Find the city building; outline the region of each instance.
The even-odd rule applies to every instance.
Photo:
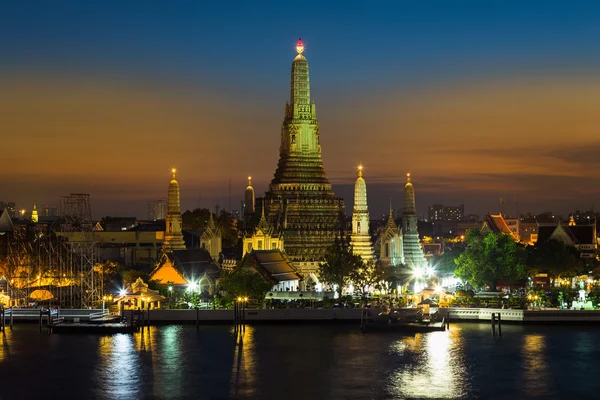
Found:
[[[518,229],[511,228],[502,214],[492,214],[488,213],[485,217],[483,222],[481,226],[481,231],[484,232],[502,233],[510,236],[515,242],[519,242]]]
[[[180,211],[180,192],[178,183],[176,179],[176,169],[172,168],[172,180],[170,181],[168,193],[168,211],[167,215],[163,246],[163,251],[168,253],[174,250],[185,250],[186,248],[182,232],[182,219]]]
[[[403,247],[405,263],[408,267],[414,269],[426,267],[427,262],[424,256],[423,250],[420,244],[417,226],[417,220],[414,189],[409,172],[407,175],[407,182],[405,186],[404,197],[403,222]]]
[[[344,236],[345,224],[344,201],[335,197],[331,185],[326,176],[321,155],[320,133],[315,106],[310,97],[309,65],[303,54],[304,48],[302,41],[298,40],[296,47],[297,55],[292,62],[290,100],[285,106],[284,119],[281,130],[280,156],[277,169],[264,197],[257,199],[255,212],[249,224],[247,234],[251,237],[257,233],[254,228],[260,223],[265,227],[264,218],[272,230],[271,237],[279,237],[285,242],[284,251],[300,274],[306,279],[311,275],[315,278],[321,261],[327,248],[334,244],[336,237]]]
[[[369,225],[369,215],[367,199],[367,192],[366,183],[363,177],[363,165],[358,165],[358,176],[355,182],[354,199],[354,205],[352,219],[352,231],[350,245],[354,254],[360,256],[364,262],[372,261],[374,257]]]
[[[434,204],[428,208],[428,221],[432,222],[435,221],[459,221],[463,219],[464,215],[464,205],[456,206],[445,206],[441,204]]]
[[[148,219],[152,221],[153,220],[166,220],[168,211],[168,202],[162,199],[160,200],[152,201],[148,203]]]
[[[598,242],[595,223],[590,225],[578,225],[572,217],[568,225],[560,224],[556,226],[540,226],[538,232],[536,244],[543,243],[549,240],[557,240],[569,246],[574,246],[579,251],[582,258],[594,258],[597,256]]]

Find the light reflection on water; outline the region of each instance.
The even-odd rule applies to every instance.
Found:
[[[153,327],[131,335],[118,334],[113,336],[40,334],[35,325],[20,325],[0,336],[0,378],[11,385],[2,385],[1,398],[38,398],[59,392],[67,398],[100,399],[180,399],[184,398],[225,399],[285,398],[294,399],[498,398],[583,398],[597,392],[600,386],[593,377],[593,368],[600,357],[600,332],[597,328],[505,326],[501,338],[492,336],[488,324],[456,324],[449,331],[405,336],[389,332],[363,334],[354,326],[309,325],[247,326],[244,335],[238,338],[227,326],[192,327],[178,326]],[[31,382],[44,382],[33,386]]]
[[[396,360],[397,366],[391,373],[387,390],[390,395],[401,397],[422,398],[456,398],[461,396],[464,385],[461,379],[465,372],[462,358],[459,353],[462,347],[463,341],[460,328],[452,327],[451,331],[441,332],[433,332],[426,334],[418,334],[414,337],[403,337],[390,344],[390,356]]]
[[[0,332],[0,363],[2,363],[6,358],[10,357],[10,349],[9,342],[11,341],[11,337],[13,333],[12,329],[8,328],[6,328],[5,332]]]
[[[234,348],[232,368],[231,385],[230,393],[234,396],[252,397],[255,393],[255,387],[256,371],[258,367],[255,357],[254,330],[255,328],[251,326],[246,326],[244,331],[240,332],[231,332],[234,339]]]
[[[127,399],[139,397],[139,388],[136,383],[138,380],[138,375],[140,371],[139,358],[134,345],[134,337],[127,334],[117,334],[110,336],[103,336],[99,338],[98,351],[100,358],[100,366],[95,377],[99,393],[103,398],[110,399]]]
[[[531,396],[540,396],[549,394],[549,389],[551,385],[547,362],[545,354],[546,350],[546,339],[543,335],[535,334],[523,336],[522,354],[523,360],[523,384],[526,393]]]

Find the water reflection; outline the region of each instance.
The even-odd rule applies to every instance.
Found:
[[[0,363],[4,362],[9,356],[10,358],[10,353],[9,342],[11,341],[11,337],[13,333],[12,329],[8,328],[4,332],[0,332]]]
[[[182,398],[182,388],[183,370],[182,363],[185,358],[182,353],[182,342],[183,326],[166,326],[160,330],[158,349],[154,349],[152,353],[152,360],[154,375],[154,393],[163,398]]]
[[[139,377],[140,365],[138,356],[135,351],[134,338],[128,334],[117,334],[109,336],[104,336],[99,339],[98,351],[100,359],[100,367],[96,372],[95,378],[99,392],[102,398],[111,399],[134,399],[140,397],[139,382]]]
[[[154,327],[144,328],[140,329],[139,331],[133,334],[134,341],[135,347],[136,352],[152,352],[154,343],[158,329],[159,328],[152,326]]]
[[[395,397],[440,398],[457,398],[464,394],[464,376],[466,372],[465,364],[461,353],[464,345],[460,328],[454,326],[450,331],[442,332],[433,332],[423,335],[419,334],[412,338],[403,338],[390,345],[390,355],[396,360],[397,366],[390,376],[390,382],[388,386],[388,392]]]
[[[233,336],[235,341],[235,346],[233,360],[231,382],[231,389],[230,393],[234,396],[246,397],[254,395],[256,390],[257,361],[255,355],[255,328],[247,324],[244,332],[233,332]]]
[[[535,396],[548,395],[551,382],[551,377],[548,369],[546,357],[546,337],[538,334],[535,335],[531,334],[524,336],[521,350],[523,359],[523,382],[525,393],[529,396]]]

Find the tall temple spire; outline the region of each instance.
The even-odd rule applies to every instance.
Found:
[[[171,252],[174,250],[185,250],[186,248],[183,238],[182,229],[182,220],[180,210],[180,191],[178,182],[176,179],[176,168],[171,169],[172,179],[170,182],[168,192],[168,208],[165,233],[163,244],[163,252]]]
[[[245,195],[244,199],[245,201],[244,206],[245,204],[245,211],[244,209],[245,214],[249,214],[254,213],[255,207],[255,194],[254,190],[252,186],[252,177],[248,175],[248,185],[245,191]]]
[[[34,223],[38,223],[39,219],[38,212],[36,207],[36,203],[33,204],[33,209],[31,215],[31,221]]]
[[[407,182],[405,186],[404,195],[403,226],[404,255],[406,264],[412,268],[418,268],[423,267],[427,264],[420,244],[417,228],[417,220],[414,188],[411,180],[410,173],[407,173]]]
[[[373,249],[371,241],[371,237],[369,231],[369,216],[367,200],[367,192],[366,183],[363,177],[363,166],[362,164],[357,167],[358,176],[355,182],[354,199],[354,205],[352,219],[352,232],[350,244],[354,254],[358,255],[365,261],[373,260]]]
[[[405,186],[405,193],[404,210],[404,214],[416,214],[415,198],[413,186],[411,182],[410,173],[407,173],[407,182]],[[416,225],[415,228],[416,231]]]
[[[216,227],[213,215],[212,209],[212,207],[210,211],[209,209],[209,216],[208,227],[214,229]]]
[[[312,274],[314,280],[320,263],[326,251],[335,241],[336,236],[345,226],[345,220],[343,200],[335,197],[325,172],[321,155],[319,124],[316,118],[315,105],[312,101],[310,93],[310,79],[308,62],[305,56],[306,47],[300,38],[295,44],[295,56],[292,62],[290,77],[290,96],[285,106],[285,112],[280,134],[279,161],[273,178],[264,197],[256,200],[265,208],[266,219],[285,244],[284,249],[290,259],[302,275]],[[248,227],[245,245],[257,245],[255,229],[261,219],[262,210],[258,210],[257,205]]]

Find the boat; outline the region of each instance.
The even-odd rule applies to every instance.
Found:
[[[370,309],[363,309],[361,316],[361,329],[363,332],[376,331],[389,331],[413,333],[421,333],[437,331],[445,331],[448,324],[444,318],[440,320],[439,315],[435,313],[429,316],[424,316],[422,308],[402,308],[392,309],[388,308],[387,310],[374,315]]]

